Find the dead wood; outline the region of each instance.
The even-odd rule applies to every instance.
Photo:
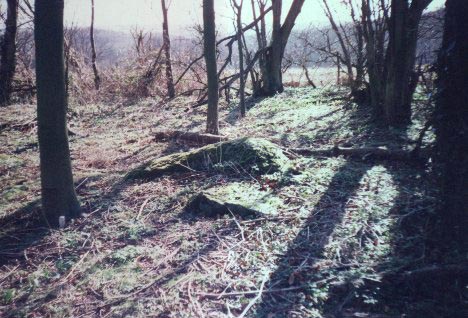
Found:
[[[191,132],[181,131],[162,131],[158,132],[154,135],[154,139],[157,141],[169,140],[172,139],[199,144],[211,144],[223,141],[227,141],[229,137],[218,135],[208,134]]]
[[[348,148],[335,146],[337,147],[322,149],[300,148],[291,148],[286,150],[294,153],[306,156],[338,156],[342,155],[347,157],[363,159],[395,160],[398,161],[410,161],[421,160],[425,157],[422,151],[415,153],[414,151],[400,150],[391,150],[383,148],[368,147],[356,148]]]
[[[395,282],[395,281],[411,283],[422,282],[426,282],[434,279],[439,280],[450,281],[454,279],[457,279],[461,281],[468,281],[468,268],[467,264],[447,264],[445,265],[433,265],[412,270],[401,273],[389,273],[383,276],[383,281]]]
[[[35,127],[36,126],[37,118],[33,119],[24,123],[17,123],[17,124],[9,122],[3,123],[0,124],[0,131],[7,130],[26,131],[31,129]]]

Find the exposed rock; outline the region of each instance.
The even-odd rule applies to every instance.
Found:
[[[228,216],[232,214],[243,217],[264,216],[269,216],[276,215],[278,208],[283,205],[282,200],[271,192],[267,191],[263,191],[249,184],[237,183],[232,183],[228,185],[203,191],[193,197],[186,206],[186,211],[191,213],[204,215],[210,217],[227,214]]]
[[[268,174],[278,172],[284,172],[289,169],[290,165],[289,160],[278,146],[264,139],[256,138],[242,138],[205,146],[188,152],[178,153],[153,160],[136,169],[128,174],[126,178],[135,179],[150,179],[158,177],[166,173],[193,171],[199,171],[213,169],[223,170],[228,169],[244,171],[253,174]]]

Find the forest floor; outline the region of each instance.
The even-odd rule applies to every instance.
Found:
[[[42,224],[39,206],[40,191],[34,105],[17,105],[0,109],[0,317],[376,317],[462,317],[467,290],[447,279],[418,279],[418,273],[441,266],[427,244],[428,230],[427,216],[434,212],[436,192],[428,167],[399,161],[297,156],[290,159],[297,172],[283,181],[276,175],[255,177],[244,169],[199,171],[169,174],[152,180],[133,182],[123,178],[126,174],[149,160],[197,147],[179,140],[156,141],[155,132],[173,129],[204,132],[205,107],[191,109],[186,98],[179,98],[166,104],[149,99],[132,105],[95,105],[73,106],[70,112],[71,148],[76,187],[85,215],[62,230],[51,230]],[[344,89],[288,88],[284,93],[271,98],[253,101],[245,119],[239,119],[235,103],[222,105],[220,131],[231,139],[244,136],[265,138],[285,149],[301,147],[322,148],[337,145],[357,147],[384,146],[390,149],[411,149],[427,118],[428,110],[423,100],[418,101],[413,124],[407,129],[385,130],[371,121],[369,112],[348,101]],[[250,186],[281,201],[276,217],[244,218],[233,215],[210,218],[187,213],[185,207],[190,198],[205,189],[226,187],[233,184]],[[450,265],[454,260],[445,257],[442,265]],[[430,132],[424,143],[430,143],[433,137]]]

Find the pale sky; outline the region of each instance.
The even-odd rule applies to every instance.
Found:
[[[160,0],[95,0],[95,24],[96,28],[127,31],[135,27],[161,32],[162,19]],[[166,4],[170,4],[169,13],[170,31],[172,35],[184,35],[191,26],[202,23],[202,0],[166,0]],[[91,11],[90,6],[91,0],[65,0],[65,21],[66,25],[89,26]],[[323,12],[321,4],[322,0],[306,0],[301,13],[296,22],[296,28],[305,28],[311,24],[318,25],[327,25],[328,21]],[[218,29],[222,32],[231,32],[233,15],[229,0],[215,0],[216,22]],[[243,20],[246,24],[252,22],[252,16],[250,0],[244,0],[244,7]],[[348,10],[336,10],[336,18],[345,22],[350,19]],[[433,0],[428,9],[433,10],[443,6],[446,0]],[[285,16],[293,0],[283,0],[283,19]],[[332,7],[339,8],[340,0],[328,0]],[[0,0],[1,8],[3,12],[6,7],[6,0]]]
[[[161,13],[160,0],[95,0],[95,28],[101,28],[126,31],[136,26],[145,29],[160,30],[162,18]],[[176,35],[183,35],[189,27],[197,23],[202,24],[202,0],[165,0],[170,4],[169,15],[171,34]],[[90,19],[90,0],[65,0],[65,18],[66,24],[75,24],[79,26],[88,26]],[[301,13],[296,23],[297,28],[303,28],[311,24],[324,24],[328,23],[320,4],[321,0],[306,0]],[[231,29],[232,22],[232,10],[229,4],[229,0],[215,0],[215,7],[218,27],[222,32]],[[243,19],[245,23],[251,22],[252,18],[250,0],[244,0],[244,15]],[[440,7],[444,4],[444,0],[434,0],[428,9],[431,10]],[[348,11],[341,11],[337,15],[343,22],[350,18]],[[283,0],[283,16],[285,16],[292,0]],[[342,0],[329,0],[331,4],[337,5]]]

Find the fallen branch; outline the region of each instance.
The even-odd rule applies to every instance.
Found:
[[[0,126],[0,131],[7,130],[13,130],[22,131],[29,130],[35,127],[37,122],[35,117],[33,120],[23,123],[18,124],[10,123],[1,123]]]
[[[373,148],[369,147],[357,148],[345,148],[336,146],[332,148],[322,149],[300,148],[291,148],[287,150],[297,154],[308,156],[338,156],[342,155],[347,157],[363,159],[397,160],[398,161],[414,161],[425,157],[421,157],[422,153],[417,154],[412,151],[400,150],[391,150],[383,148]]]
[[[413,270],[414,271],[408,271],[398,275],[398,278],[401,280],[410,282],[421,281],[425,281],[429,279],[445,279],[458,277],[466,280],[468,277],[468,268],[467,264],[450,264],[446,265],[434,265]],[[396,275],[388,275],[391,280]]]
[[[186,68],[178,78],[175,82],[174,85],[176,86],[183,78],[187,72],[191,69],[193,65],[204,58],[204,54],[191,61],[189,64]]]
[[[252,306],[253,307],[258,300],[259,300],[262,295],[264,287],[265,284],[268,279],[268,275],[265,275],[264,279],[263,279],[259,290],[257,295],[253,298],[245,308],[243,311],[237,318],[242,318],[246,316],[246,315]]]
[[[246,291],[219,293],[210,293],[198,292],[193,294],[202,297],[214,299],[219,299],[223,297],[239,296],[252,295],[258,295],[261,290],[250,290]],[[275,293],[279,293],[300,290],[305,289],[309,287],[309,284],[302,285],[283,288],[262,290],[263,294]],[[334,279],[334,277],[330,278],[327,278],[312,282],[318,284],[326,283]]]
[[[208,134],[204,134],[192,132],[180,131],[163,131],[157,132],[154,136],[155,140],[159,141],[172,139],[185,141],[200,144],[211,144],[223,141],[227,141],[228,137],[224,136]]]
[[[220,92],[228,88],[240,77],[240,73],[236,73],[228,76],[222,79],[220,79],[220,82],[225,82],[225,84],[220,87],[219,90]],[[256,52],[254,56],[250,62],[246,67],[244,70],[245,76],[248,76],[248,74],[253,68],[255,64],[261,55],[262,54],[268,49],[266,48],[260,50]],[[205,99],[205,98],[207,94],[205,94],[203,98],[202,98],[195,104],[190,107],[194,108],[199,107],[208,103],[208,99]]]

